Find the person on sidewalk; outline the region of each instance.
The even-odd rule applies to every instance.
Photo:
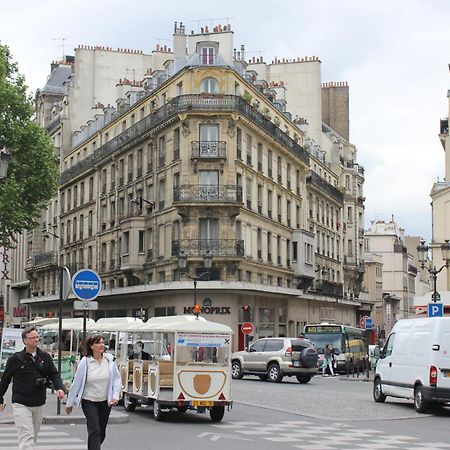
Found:
[[[334,350],[332,344],[327,344],[324,351],[324,358],[322,366],[322,376],[327,376],[326,371],[328,367],[332,376],[335,376],[333,366],[333,356]]]
[[[8,360],[0,384],[0,412],[5,409],[4,396],[12,379],[12,403],[14,420],[18,431],[19,449],[24,450],[30,450],[34,449],[42,422],[44,405],[46,401],[46,390],[51,381],[58,397],[61,401],[65,394],[61,378],[49,354],[38,348],[39,342],[39,335],[35,327],[28,327],[23,330],[22,339],[25,345],[24,350],[14,353]]]
[[[69,392],[65,410],[67,414],[71,414],[74,403],[77,407],[81,406],[86,419],[88,434],[88,450],[100,450],[106,435],[106,429],[110,413],[111,407],[117,405],[119,399],[121,384],[121,378],[113,356],[105,351],[105,345],[101,334],[88,338],[85,346],[86,354],[80,361],[71,387]]]

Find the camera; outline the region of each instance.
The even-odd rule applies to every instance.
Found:
[[[34,382],[35,387],[41,387],[50,388],[52,387],[52,383],[49,379],[45,378],[38,378],[36,379],[35,380],[35,384]]]

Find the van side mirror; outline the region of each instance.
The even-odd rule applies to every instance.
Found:
[[[381,353],[380,347],[377,344],[374,348],[373,353],[374,356],[378,358],[380,357]]]

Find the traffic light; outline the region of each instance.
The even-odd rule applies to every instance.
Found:
[[[250,317],[251,309],[250,305],[243,305],[242,308],[243,312],[243,316],[244,322],[250,322]]]

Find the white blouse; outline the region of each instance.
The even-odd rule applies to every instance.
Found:
[[[109,367],[107,359],[103,356],[100,364],[92,357],[87,357],[87,377],[83,394],[83,399],[96,402],[106,401],[108,397],[107,393],[110,376],[109,371]]]

